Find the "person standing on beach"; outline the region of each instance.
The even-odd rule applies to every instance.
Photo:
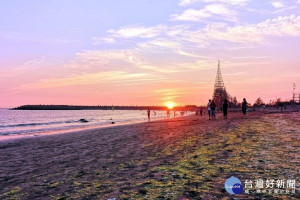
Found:
[[[211,120],[211,110],[210,106],[211,104],[211,100],[209,98],[209,101],[207,105],[208,109],[209,120]]]
[[[224,119],[227,119],[228,107],[228,101],[229,100],[225,99],[224,100],[222,107]]]
[[[150,108],[147,109],[148,121],[150,121]]]
[[[242,111],[244,115],[246,115],[247,109],[247,104],[248,104],[245,98],[244,97],[242,104]]]
[[[216,119],[215,108],[216,110],[216,105],[213,100],[212,100],[210,104],[210,107],[211,111],[210,109],[211,114],[211,118],[214,119]]]

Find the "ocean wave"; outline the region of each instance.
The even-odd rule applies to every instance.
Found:
[[[6,128],[21,127],[36,126],[41,126],[52,125],[56,124],[73,123],[80,122],[77,120],[70,120],[66,121],[62,121],[50,122],[32,123],[28,123],[16,124],[4,125],[0,125],[0,128]]]

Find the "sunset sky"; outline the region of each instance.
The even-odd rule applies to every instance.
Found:
[[[293,82],[297,86],[296,91],[300,93],[300,0],[53,0],[49,1],[35,0],[9,0],[0,2],[0,107],[12,107],[25,104],[51,104],[110,105],[162,105],[168,101],[174,101],[176,105],[195,104],[204,104],[212,95],[218,60],[221,59],[221,67],[226,88],[229,93],[240,101],[245,97],[252,103],[260,96],[265,102],[280,97],[284,100],[291,99]]]

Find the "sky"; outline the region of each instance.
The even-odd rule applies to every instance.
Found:
[[[53,0],[49,1],[37,0],[10,0],[0,2],[0,107],[12,107],[28,104],[110,105],[163,105],[170,100],[178,105],[204,105],[212,96],[218,60],[220,60],[224,83],[229,94],[240,101],[245,97],[251,104],[260,96],[266,103],[274,99],[291,100],[294,82],[296,86],[296,91],[300,93],[300,0],[125,0]]]

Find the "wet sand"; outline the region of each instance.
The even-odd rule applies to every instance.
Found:
[[[258,112],[253,112],[245,117],[238,113],[229,113],[229,119],[223,120],[221,116],[217,116],[219,120],[209,121],[206,116],[191,116],[159,121],[90,130],[0,142],[0,199],[137,199],[175,199],[179,198],[196,199],[229,199],[234,197],[242,199],[299,199],[300,141],[300,113],[276,114],[265,114]],[[296,179],[297,188],[296,194],[258,194],[254,193],[237,195],[230,195],[224,189],[224,181],[231,176],[235,176],[243,182],[247,180],[265,179]]]

